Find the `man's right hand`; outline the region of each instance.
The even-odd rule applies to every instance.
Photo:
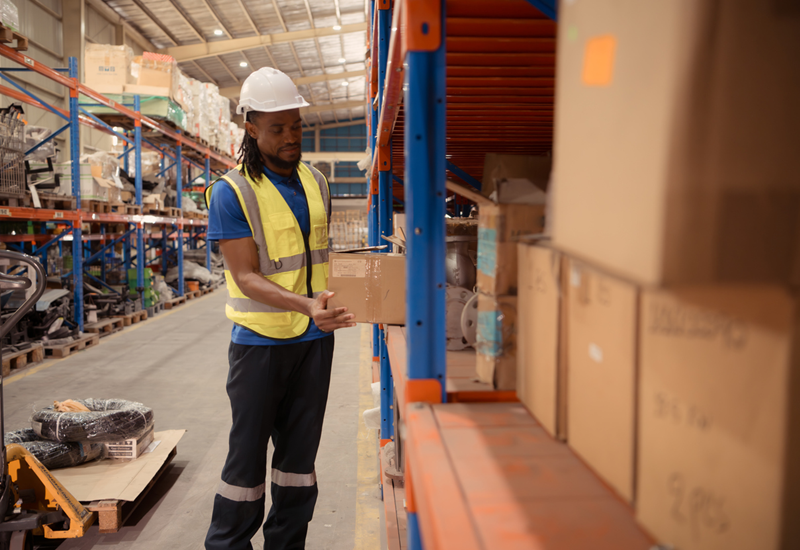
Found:
[[[327,308],[328,301],[335,293],[326,290],[309,304],[309,317],[311,317],[319,329],[325,332],[331,332],[337,329],[356,326],[356,322],[351,321],[356,317],[352,314],[347,314],[347,307],[342,307],[329,310]]]

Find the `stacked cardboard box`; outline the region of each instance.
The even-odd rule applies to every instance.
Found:
[[[800,265],[800,159],[792,150],[800,123],[800,110],[790,98],[800,93],[800,18],[776,5],[749,0],[737,2],[679,1],[655,5],[619,0],[561,4],[559,42],[557,107],[551,243],[519,244],[519,397],[548,430],[562,438],[634,509],[638,520],[659,542],[683,550],[800,548],[800,473],[800,303],[795,289]],[[747,105],[764,106],[752,115]]]
[[[486,154],[482,192],[491,194],[491,199],[462,188],[460,194],[477,201],[479,206],[477,265],[478,317],[476,352],[477,377],[501,390],[512,390],[516,388],[517,253],[516,238],[520,235],[543,232],[544,226],[544,193],[550,172],[550,158],[544,157]],[[512,189],[524,189],[526,193],[504,193]]]

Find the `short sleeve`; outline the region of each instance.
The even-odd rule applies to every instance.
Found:
[[[208,216],[208,240],[222,240],[252,237],[252,231],[234,190],[226,180],[219,180],[212,187]]]

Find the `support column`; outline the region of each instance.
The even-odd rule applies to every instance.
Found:
[[[446,160],[445,9],[443,0],[429,0],[423,12],[421,2],[408,9],[406,33],[407,49],[404,93],[405,125],[404,147],[405,161],[405,191],[407,251],[407,288],[415,290],[407,294],[407,343],[408,377],[407,396],[413,387],[414,400],[433,402],[446,401],[446,379],[445,258],[445,223],[446,201],[445,180]],[[408,550],[422,550],[422,540],[415,501],[413,483],[409,483],[408,496]],[[406,475],[413,477],[407,468]]]
[[[135,121],[134,134],[134,141],[135,195],[136,205],[141,207],[142,203],[142,147],[141,120],[137,118]],[[137,224],[137,262],[136,266],[137,272],[137,289],[141,302],[142,309],[145,309],[144,283],[144,270],[146,262],[146,255],[143,234],[143,221]],[[140,95],[134,95],[134,109],[138,116],[140,113]]]
[[[76,200],[76,212],[81,213],[80,164],[79,160],[80,154],[80,134],[78,96],[77,89],[70,89],[69,106],[70,125],[69,140],[71,164],[72,192]],[[73,242],[72,247],[75,322],[81,332],[84,328],[83,267],[82,226],[82,219],[73,222]],[[78,60],[74,57],[69,57],[69,77],[78,81]]]
[[[384,330],[380,330],[379,339],[380,372],[381,380],[381,440],[393,440],[395,432],[393,407],[394,399],[393,379],[386,344]],[[384,236],[389,236],[393,235],[392,195],[392,180],[391,161],[386,167],[379,163],[378,194],[372,198],[377,200],[379,235]],[[383,108],[382,102],[387,68],[392,13],[387,3],[379,5],[378,20],[378,30],[379,38],[377,46],[378,64],[378,100],[379,106],[377,119]],[[380,159],[388,152],[390,157],[391,150],[390,146],[380,147],[376,144],[375,149]],[[384,240],[379,238],[378,245],[387,244]]]
[[[183,267],[184,250],[183,233],[183,226],[182,221],[178,224],[177,242],[176,249],[177,253],[178,275],[178,295],[183,297],[185,290],[184,291]],[[180,140],[176,147],[176,181],[177,199],[176,204],[177,208],[182,208],[182,191],[183,187],[182,176],[182,166],[183,162],[182,155],[182,146]],[[191,170],[188,175],[191,176]]]
[[[205,241],[206,249],[206,267],[211,273],[211,244],[208,238],[208,227],[206,227],[206,237]],[[205,188],[207,189],[210,184],[210,159],[207,154],[205,157]]]

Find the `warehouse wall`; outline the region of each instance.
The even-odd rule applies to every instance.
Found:
[[[64,67],[63,52],[63,41],[61,15],[61,0],[14,0],[19,10],[20,22],[20,33],[29,38],[29,49],[25,54],[52,67]],[[68,95],[65,88],[36,73],[9,73],[10,77],[18,82],[43,100],[62,108],[66,108]],[[42,126],[56,130],[67,122],[48,111],[23,105],[29,125]],[[19,65],[4,58],[0,58],[0,67],[19,67]],[[15,101],[0,95],[0,106],[5,107]],[[68,134],[64,133],[61,142],[62,151]],[[14,87],[3,81],[5,87]],[[61,157],[66,159],[67,152]]]
[[[14,0],[19,9],[21,34],[29,38],[29,50],[24,54],[51,67],[67,67],[62,17],[63,11],[62,0]],[[31,92],[50,104],[66,109],[68,105],[68,94],[66,89],[44,77],[31,73],[13,73],[13,78]],[[98,43],[115,44],[118,34],[117,25],[87,3],[84,7],[84,43]],[[111,135],[81,126],[81,144],[83,153],[90,153],[99,150],[108,150],[111,146]],[[29,125],[48,127],[54,131],[62,127],[66,122],[55,114],[33,107],[23,106]],[[60,150],[59,161],[69,161],[68,141],[70,133],[66,132],[56,139]],[[135,55],[141,55],[145,49],[126,32],[123,40],[133,51]],[[0,67],[20,67],[16,63],[0,57]],[[5,107],[14,101],[4,96],[0,96],[0,106]],[[13,87],[6,83],[0,83],[8,87]]]

